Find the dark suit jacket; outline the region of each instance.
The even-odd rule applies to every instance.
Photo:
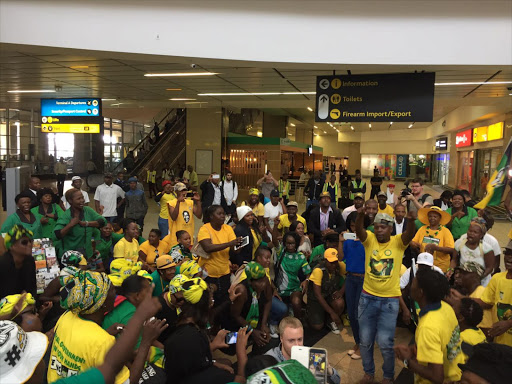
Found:
[[[403,231],[405,231],[408,223],[408,218],[405,217],[403,220]],[[391,234],[392,236],[396,235],[396,225],[397,224],[393,223],[393,229]]]
[[[201,202],[202,208],[204,213],[208,207],[210,207],[213,203],[215,195],[215,191],[213,186],[212,183],[206,180],[201,183],[200,188],[202,192]],[[225,199],[223,195],[223,191],[221,189],[221,205],[225,206]]]
[[[305,191],[305,192],[307,196],[310,200],[319,200],[319,196],[323,189],[324,182],[320,179],[315,190],[315,185],[314,178],[310,178],[306,186]]]
[[[308,225],[308,232],[314,234],[314,246],[322,245],[323,241],[322,236],[320,228],[320,206],[311,211],[309,218]],[[328,224],[328,228],[333,229],[335,232],[340,233],[346,230],[346,226],[341,213],[339,209],[333,209],[329,214]]]
[[[29,188],[25,188],[27,189],[23,190],[23,193],[27,193],[30,194],[31,198],[31,208],[33,208],[39,205],[39,201],[38,200],[37,195],[35,195]],[[58,201],[57,202],[58,204]]]

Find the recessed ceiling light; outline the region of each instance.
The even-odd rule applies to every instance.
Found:
[[[292,136],[292,133],[288,133],[289,136]]]
[[[180,91],[183,89],[179,88],[167,88],[166,91]]]
[[[307,109],[311,112],[313,112],[313,109],[311,107],[307,107]]]
[[[369,128],[373,127],[372,126],[370,122],[369,124]]]
[[[315,92],[258,92],[250,93],[252,92],[249,92],[245,93],[201,93],[197,95],[200,96],[259,96],[280,95],[312,95],[317,93]]]
[[[413,124],[411,124],[407,127],[410,128],[414,127],[413,126]]]
[[[290,123],[290,127],[291,126],[295,127],[296,125],[294,123]]]
[[[442,83],[435,83],[436,86],[440,86],[463,85],[475,85],[494,84],[512,84],[512,81],[490,81],[488,82],[462,82]]]
[[[350,129],[354,131],[355,130],[353,126],[349,127],[352,128]]]
[[[114,101],[117,99],[111,98],[103,98],[100,100],[105,101]]]
[[[325,131],[324,131],[323,130],[324,134],[328,133]]]
[[[262,132],[261,131],[257,131],[257,135],[258,137],[262,137]]]
[[[54,93],[57,91],[53,90],[9,90],[8,93]]]
[[[210,76],[219,74],[220,73],[206,72],[189,72],[185,73],[147,73],[143,75],[146,77],[181,77],[200,76]]]
[[[394,124],[392,123],[394,122],[390,122],[390,125]]]
[[[172,98],[168,100],[173,101],[193,101],[197,99],[192,98]]]
[[[85,69],[90,67],[86,65],[77,65],[75,66],[70,66],[71,69]]]
[[[315,124],[314,127],[314,128],[318,128]]]

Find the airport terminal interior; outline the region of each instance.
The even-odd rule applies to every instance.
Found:
[[[341,1],[116,1],[88,2],[0,0],[0,157],[2,209],[0,215],[0,383],[282,383],[508,383],[512,370],[512,0]]]

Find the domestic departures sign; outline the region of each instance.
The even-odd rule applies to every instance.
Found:
[[[348,75],[322,76],[317,76],[316,103],[316,112],[315,121],[320,122],[419,122],[431,122],[433,118],[433,108],[435,73],[404,73],[402,74]]]

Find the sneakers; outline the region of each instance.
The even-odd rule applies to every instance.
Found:
[[[332,322],[328,324],[328,326],[330,329],[332,333],[336,334],[340,334],[340,331],[336,323],[334,322]]]
[[[270,334],[271,338],[279,338],[278,327],[277,325],[272,324],[271,323],[269,327],[270,329]]]

